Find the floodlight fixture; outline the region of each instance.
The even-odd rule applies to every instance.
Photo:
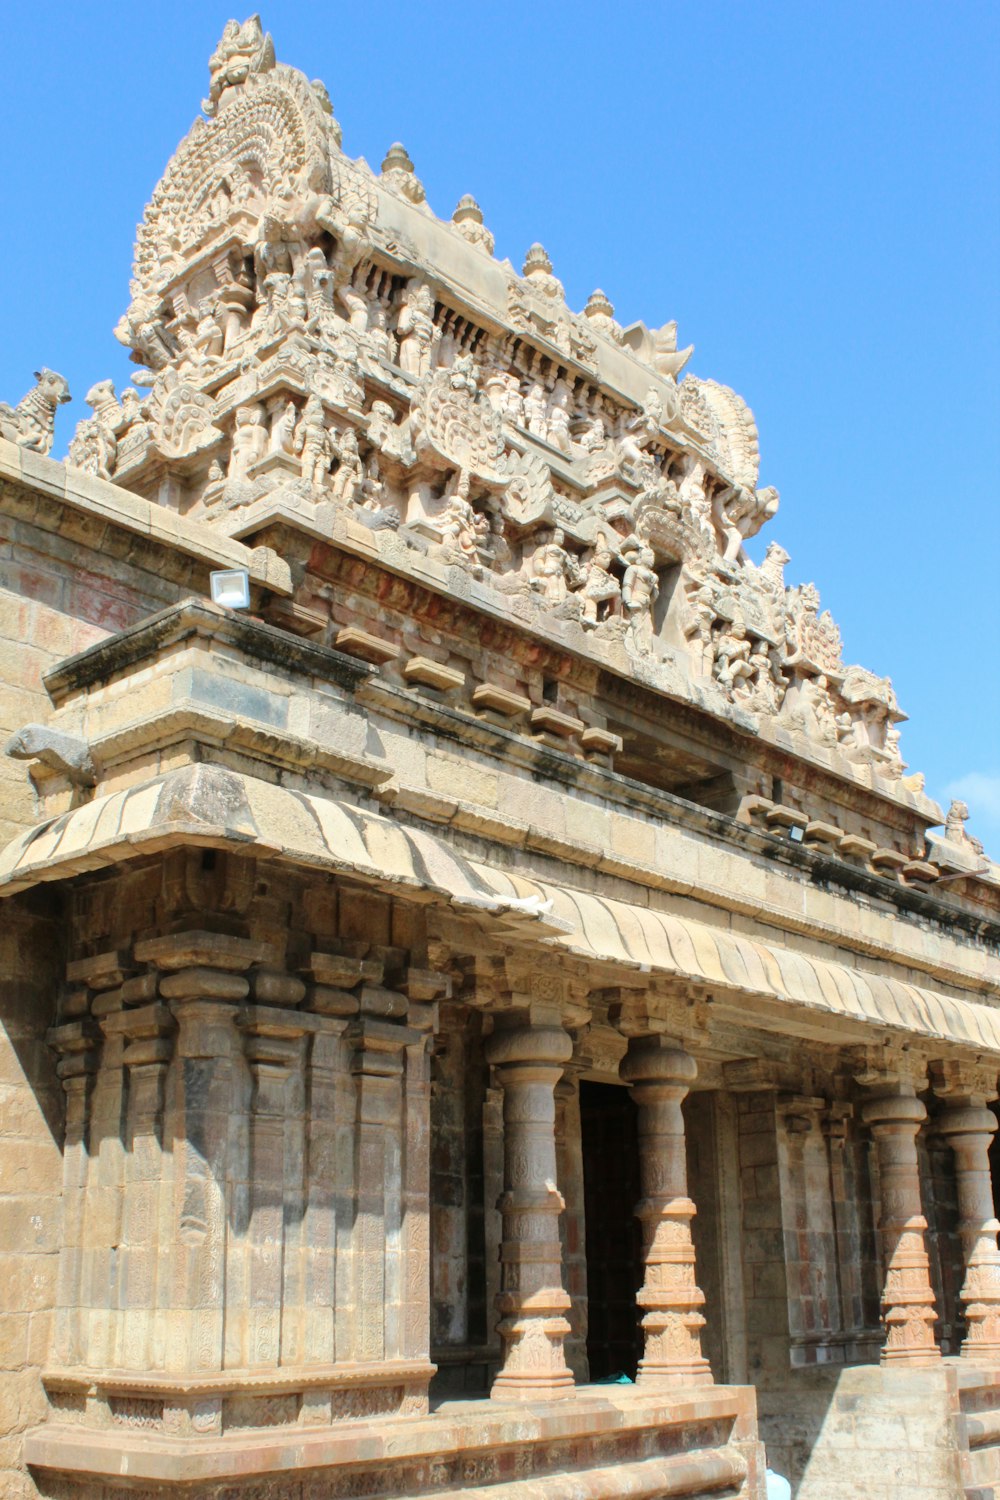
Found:
[[[221,606],[232,609],[248,609],[250,605],[250,596],[249,573],[244,569],[210,571],[210,585],[212,601]]]

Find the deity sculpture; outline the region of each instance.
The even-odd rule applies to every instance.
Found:
[[[606,534],[603,530],[598,530],[591,557],[583,570],[583,585],[580,592],[581,604],[581,624],[586,628],[594,628],[599,622],[598,609],[601,604],[607,603],[611,604],[611,613],[615,613],[621,603],[621,588],[618,580],[611,571],[614,555]]]
[[[523,400],[523,409],[526,428],[529,433],[544,440],[548,438],[548,416],[549,406],[547,393],[543,385],[536,381],[531,386]]]
[[[315,393],[308,398],[296,433],[296,444],[301,455],[303,480],[314,492],[322,491],[327,487],[334,453],[332,441],[326,425],[323,403]]]
[[[742,613],[737,610],[729,626],[724,624],[715,642],[715,676],[722,688],[735,694],[748,692],[754,670],[750,660],[753,648]]]
[[[555,383],[546,414],[547,434],[548,441],[568,457],[573,457],[573,448],[570,435],[570,413],[571,393],[565,380],[560,378]]]
[[[237,409],[231,451],[226,478],[231,481],[246,479],[249,471],[267,452],[268,436],[264,423],[264,411],[260,405],[245,405]]]
[[[399,366],[407,374],[419,379],[426,375],[430,367],[431,347],[435,332],[433,319],[434,301],[430,288],[421,282],[411,287],[397,321],[398,355]]]
[[[476,511],[469,500],[469,474],[463,470],[451,484],[447,505],[439,519],[440,534],[443,546],[457,553],[460,559],[478,573],[482,571],[481,544],[490,532],[490,522],[487,516]]]
[[[298,413],[294,402],[288,400],[280,411],[276,413],[272,420],[270,436],[270,451],[293,454],[296,448],[295,433]]]
[[[357,436],[353,428],[347,426],[336,441],[335,452],[338,462],[332,484],[332,498],[335,503],[347,505],[360,501],[363,492],[364,468],[359,452]]]
[[[659,593],[659,578],[653,566],[655,556],[652,549],[631,535],[622,545],[621,553],[626,565],[621,588],[623,606],[626,620],[633,643],[643,650],[648,649],[648,641],[652,626],[652,607]]]
[[[557,604],[565,600],[571,586],[579,581],[579,571],[574,558],[565,550],[565,531],[557,526],[536,548],[532,558],[532,587],[539,592],[548,603]]]

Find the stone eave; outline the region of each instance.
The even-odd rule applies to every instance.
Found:
[[[604,804],[704,838],[729,852],[739,849],[787,872],[797,871],[814,887],[863,899],[907,918],[1000,946],[1000,925],[982,914],[762,828],[623,775],[597,759],[591,762],[469,711],[385,680],[374,668],[333,649],[317,645],[245,614],[228,611],[201,599],[187,599],[57,665],[44,679],[61,712],[59,726],[77,735],[75,695],[122,680],[189,645],[214,646],[294,682],[297,677],[335,683],[362,708],[520,769],[569,795],[589,795]],[[259,721],[189,690],[166,707],[129,718],[109,732],[86,735],[102,783],[128,775],[129,762],[185,745],[188,757],[211,763],[223,751],[243,757],[241,764],[252,776],[286,768],[302,776],[325,773],[353,785],[377,789],[374,796],[398,815],[562,860],[579,869],[594,869],[652,889],[696,897],[711,906],[755,916],[769,926],[789,927],[788,910],[765,910],[736,890],[693,881],[668,865],[654,867],[616,856],[611,850],[550,834],[515,817],[496,818],[486,809],[407,786],[382,756],[304,737],[265,718]],[[805,919],[792,928],[828,941],[832,936]],[[873,956],[891,957],[891,949],[872,949]],[[40,786],[53,776],[42,769],[37,778]]]
[[[465,855],[429,830],[336,800],[269,784],[220,766],[191,765],[109,795],[53,819],[15,840],[0,856],[0,897],[178,848],[214,847],[246,852],[357,881],[406,899],[436,903],[487,924],[486,931],[497,938],[539,944],[573,957],[649,977],[659,975],[739,999],[753,1025],[752,1001],[761,999],[760,1024],[794,1032],[798,1014],[809,1031],[829,1017],[860,1029],[876,1026],[923,1042],[945,1042],[1000,1054],[1000,1005],[941,993],[886,976],[674,913],[663,906],[639,905],[504,870]]]

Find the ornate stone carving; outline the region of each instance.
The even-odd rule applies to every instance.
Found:
[[[253,15],[241,25],[234,20],[227,21],[220,40],[209,62],[210,80],[209,96],[203,105],[206,115],[213,116],[225,91],[243,85],[251,76],[268,71],[275,66],[274,48],[270,35],[263,32],[259,15]]]
[[[478,394],[476,373],[470,356],[460,356],[450,368],[435,371],[417,394],[411,414],[411,434],[417,455],[431,455],[446,467],[498,484],[502,482],[501,463],[505,448],[500,418],[492,404]]]
[[[556,1025],[536,1025],[495,1031],[485,1050],[504,1092],[504,1192],[498,1205],[503,1216],[502,1287],[498,1299],[504,1363],[491,1391],[495,1399],[548,1400],[572,1393],[574,1379],[565,1361],[563,1342],[571,1327],[565,1316],[570,1302],[561,1282],[561,1251],[557,1223],[565,1204],[556,1185],[555,1088],[572,1053],[571,1037]]]
[[[56,407],[71,400],[68,384],[62,376],[44,367],[35,373],[36,386],[13,407],[0,401],[0,436],[30,450],[46,455],[51,451]]]
[[[698,1072],[694,1058],[661,1036],[633,1037],[620,1069],[622,1078],[631,1085],[638,1112],[640,1170],[643,1198],[635,1210],[642,1224],[645,1277],[638,1298],[646,1346],[636,1379],[639,1385],[686,1384],[712,1381],[709,1364],[701,1353],[700,1332],[706,1321],[700,1310],[706,1300],[695,1281],[695,1257],[689,1224],[697,1209],[687,1194],[685,1138],[682,1102]]]
[[[878,1156],[880,1208],[879,1229],[885,1278],[882,1295],[882,1311],[885,1334],[882,1363],[927,1364],[940,1358],[932,1330],[937,1319],[924,1236],[928,1224],[922,1210],[916,1134],[927,1113],[924,1104],[916,1097],[912,1066],[881,1083],[889,1088],[863,1103],[862,1117],[871,1130]],[[879,1072],[873,1070],[862,1076],[870,1087],[878,1089]]]
[[[68,462],[81,470],[109,479],[115,470],[117,454],[117,433],[126,423],[126,413],[116,398],[112,380],[104,380],[91,387],[84,399],[94,416],[79,423],[69,446]]]

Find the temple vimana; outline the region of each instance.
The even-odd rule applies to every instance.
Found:
[[[980,1500],[1000,1494],[1000,1274],[993,1178],[1000,1050],[1000,871],[969,831],[962,803],[943,814],[902,760],[900,709],[888,677],[845,660],[837,625],[776,539],[764,548],[779,493],[758,483],[758,433],[748,404],[724,384],[690,375],[674,324],[621,326],[603,290],[575,313],[541,244],[511,265],[471,195],[438,218],[402,144],[376,168],[346,156],[325,86],[285,64],[257,19],[228,23],[209,64],[208,98],[153,194],[138,230],[130,303],[115,332],[135,363],[134,385],[93,384],[63,463],[48,456],[67,381],[47,368],[19,404],[0,404],[0,689],[6,756],[0,760],[0,1495],[58,1500],[418,1500],[764,1499],[769,1468],[802,1500]]]

